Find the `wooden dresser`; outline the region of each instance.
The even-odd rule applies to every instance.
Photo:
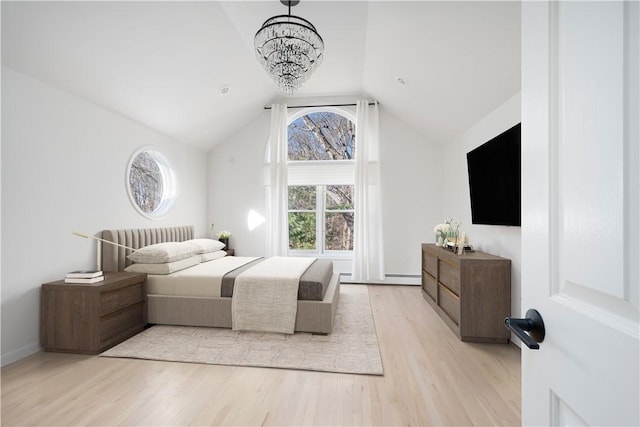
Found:
[[[46,351],[97,354],[119,343],[143,330],[147,323],[145,282],[147,274],[118,272],[105,273],[105,280],[94,284],[67,284],[62,280],[43,284],[41,291],[41,343]]]
[[[510,333],[504,326],[504,318],[510,316],[511,298],[511,260],[480,252],[470,252],[459,255],[432,244],[422,244],[422,286],[423,296],[447,324],[463,341],[505,343],[509,341]]]

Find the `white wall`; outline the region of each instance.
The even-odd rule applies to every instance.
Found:
[[[247,218],[250,211],[254,210],[259,214],[266,217],[264,179],[265,152],[270,125],[270,111],[264,111],[250,123],[226,141],[218,144],[208,153],[208,181],[209,195],[208,217],[209,225],[214,222],[216,231],[225,230],[232,232],[229,245],[236,250],[236,255],[247,256],[265,256],[265,225],[261,225],[252,231],[248,231]]]
[[[433,226],[441,221],[441,203],[444,187],[443,164],[441,160],[443,155],[443,147],[427,140],[420,134],[401,120],[381,109],[380,124],[380,143],[385,254],[386,274],[421,275],[421,244],[434,241]]]
[[[380,108],[380,141],[386,274],[420,275],[420,243],[433,241],[433,225],[440,221],[442,192],[442,147],[428,141],[421,135],[402,121],[388,113],[382,104]],[[269,133],[270,113],[267,109],[235,135],[212,149],[209,154],[209,221],[215,223],[215,230],[225,229],[232,232],[231,246],[236,249],[236,255],[265,255],[265,238],[264,225],[250,232],[247,227],[247,213],[252,209],[264,215],[264,172],[265,150]],[[338,263],[336,270],[350,273],[350,263]]]
[[[103,109],[3,66],[2,71],[2,268],[1,272],[2,366],[39,350],[40,284],[62,278],[67,271],[95,267],[95,246],[92,242],[72,235],[72,229],[94,234],[106,228],[158,227],[180,225],[195,225],[197,236],[205,236],[207,229],[207,210],[206,157],[204,152],[178,144],[170,138],[124,117]],[[129,201],[125,185],[125,169],[132,153],[142,145],[153,145],[165,154],[177,172],[179,197],[169,215],[164,220],[152,221],[138,214]]]
[[[520,317],[521,283],[521,227],[483,225],[472,225],[471,220],[470,198],[466,159],[466,153],[479,146],[521,121],[521,97],[518,93],[459,137],[447,145],[443,161],[447,166],[444,196],[442,200],[442,218],[451,217],[456,221],[462,222],[461,228],[470,237],[470,243],[475,249],[510,259],[512,267],[511,313],[513,317]]]

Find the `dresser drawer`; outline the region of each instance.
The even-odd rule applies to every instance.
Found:
[[[422,287],[425,292],[430,296],[433,301],[437,301],[437,286],[436,279],[428,273],[423,270],[422,273]]]
[[[437,276],[437,258],[424,250],[422,253],[422,266],[423,270],[435,277]]]
[[[438,276],[440,283],[444,285],[456,295],[460,295],[460,270],[456,267],[443,260],[439,260],[439,276]]]
[[[111,291],[101,293],[100,316],[104,316],[124,308],[140,302],[144,299],[142,282],[131,286]]]
[[[140,330],[145,326],[144,303],[141,302],[117,313],[102,318],[100,322],[100,342],[105,343],[114,337],[118,337],[129,330],[138,326]]]
[[[458,325],[460,321],[460,306],[459,297],[451,292],[448,288],[442,285],[439,285],[439,304],[442,310]]]

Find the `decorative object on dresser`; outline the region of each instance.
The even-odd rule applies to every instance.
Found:
[[[422,244],[422,285],[423,297],[431,305],[444,321],[462,341],[504,343],[509,341],[510,333],[504,326],[504,319],[510,316],[511,296],[511,260],[478,251],[459,255],[432,244]]]
[[[447,218],[443,223],[439,224],[434,227],[434,232],[436,236],[436,246],[443,247],[460,254],[467,250],[472,250],[472,247],[468,243],[468,236],[460,228],[461,222],[454,222],[452,218]]]
[[[146,273],[109,272],[104,274],[104,280],[93,284],[69,284],[62,280],[43,284],[41,291],[41,343],[46,351],[97,354],[127,339],[144,329],[147,323],[146,310],[146,292],[145,287]]]
[[[459,221],[454,223],[452,218],[446,218],[443,223],[439,224],[434,227],[434,232],[436,235],[436,244],[445,248],[448,242],[457,242],[459,228],[461,224]]]

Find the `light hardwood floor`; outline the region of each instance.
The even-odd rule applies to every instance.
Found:
[[[520,350],[512,344],[477,344],[460,342],[423,299],[418,286],[369,286],[371,300],[385,372],[383,377],[258,368],[235,367],[108,358],[41,352],[3,368],[1,373],[2,425],[266,425],[520,425]]]

